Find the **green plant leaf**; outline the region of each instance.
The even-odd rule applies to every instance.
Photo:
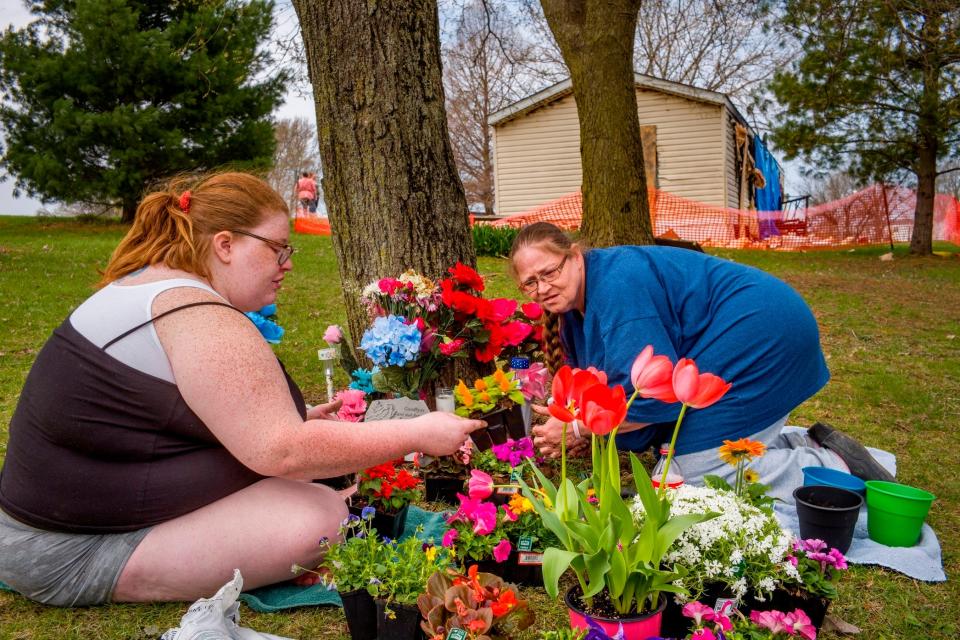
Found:
[[[549,548],[544,552],[543,563],[543,574],[544,586],[547,593],[551,598],[556,598],[558,594],[558,586],[560,578],[570,565],[573,560],[581,555],[575,552],[563,550],[555,548]]]

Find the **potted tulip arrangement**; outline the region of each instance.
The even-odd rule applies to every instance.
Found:
[[[399,461],[391,461],[363,470],[359,475],[359,483],[354,505],[349,506],[350,512],[360,516],[361,509],[371,507],[375,509],[375,514],[372,519],[372,528],[382,535],[395,538],[402,535],[410,502],[420,497],[420,479],[401,466]]]
[[[460,379],[454,391],[457,416],[483,419],[487,424],[486,428],[472,432],[471,437],[479,450],[486,450],[495,445],[505,444],[508,439],[519,440],[525,437],[525,424],[521,408],[525,401],[520,382],[514,375],[499,368],[492,374],[476,380],[471,389]]]
[[[671,515],[669,500],[655,493],[647,473],[634,454],[630,455],[636,493],[644,503],[648,517],[641,526],[634,520],[621,490],[619,456],[613,440],[637,391],[628,403],[622,386],[608,387],[605,373],[594,370],[575,370],[565,366],[554,376],[551,414],[565,423],[561,444],[561,475],[558,487],[533,466],[538,486],[534,488],[522,482],[524,496],[530,500],[544,524],[558,539],[559,545],[545,550],[543,567],[544,583],[549,596],[557,597],[559,577],[570,568],[579,582],[567,592],[565,599],[570,611],[571,626],[584,627],[587,614],[612,633],[622,621],[626,638],[645,638],[659,633],[660,617],[665,603],[660,592],[678,592],[682,590],[672,583],[683,574],[663,566],[664,555],[677,536],[690,526],[711,518],[710,514]],[[591,476],[576,486],[566,473],[566,425],[576,420],[590,432],[593,464]]]
[[[425,593],[419,597],[417,603],[423,619],[420,626],[429,638],[460,638],[464,640],[490,640],[498,638],[509,638],[533,624],[534,616],[526,601],[521,598],[519,591],[496,575],[479,571],[477,565],[471,565],[466,575],[450,569],[436,572],[428,579]]]

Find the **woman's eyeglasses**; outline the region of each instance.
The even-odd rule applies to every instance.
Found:
[[[561,273],[568,256],[564,256],[560,263],[555,267],[544,272],[537,276],[520,283],[519,287],[521,291],[529,295],[536,293],[540,282],[550,283],[555,281]]]
[[[289,260],[295,251],[295,248],[289,244],[284,244],[246,231],[237,229],[230,229],[231,232],[247,236],[261,241],[267,244],[277,252],[278,256],[278,265],[282,265]]]

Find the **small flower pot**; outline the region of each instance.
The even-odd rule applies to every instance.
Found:
[[[390,603],[382,599],[376,599],[376,608],[377,637],[383,640],[419,640],[424,637],[419,623],[421,618],[419,609],[414,605],[400,604],[395,602]]]
[[[425,478],[425,499],[429,502],[443,502],[447,504],[454,505],[458,504],[457,494],[464,492],[464,479],[459,477],[428,474]]]
[[[631,615],[620,618],[609,618],[590,614],[590,618],[602,627],[607,635],[612,636],[618,632],[619,625],[623,624],[623,640],[643,640],[660,635],[662,615],[666,605],[666,599],[661,594],[657,609],[649,613]],[[568,611],[571,628],[576,629],[589,629],[585,619],[587,612],[583,611],[579,605],[581,590],[580,585],[575,585],[566,592],[564,598]]]
[[[838,487],[850,490],[864,496],[866,491],[866,487],[863,480],[845,472],[825,467],[808,466],[801,469],[804,476],[804,486],[824,485]]]
[[[340,594],[344,612],[350,634],[352,640],[377,640],[377,608],[373,597],[365,590],[357,590]]]
[[[505,444],[508,439],[519,440],[526,436],[526,428],[523,415],[522,405],[515,405],[509,408],[501,408],[478,417],[489,425],[484,429],[477,430],[471,433],[471,437],[480,451],[489,449],[494,444]]]
[[[398,539],[403,533],[406,519],[409,509],[409,505],[405,505],[402,509],[393,514],[384,513],[378,509],[375,513],[371,523],[372,528],[376,529],[377,535],[384,536],[394,539]],[[361,517],[363,506],[351,505],[348,508],[350,513],[355,515]]]
[[[800,537],[806,539],[814,538],[822,540],[830,547],[835,547],[842,553],[846,553],[850,547],[860,508],[863,504],[863,498],[855,492],[842,488],[820,485],[799,487],[793,491],[799,521]]]
[[[919,540],[923,524],[935,496],[926,491],[898,483],[872,480],[867,482],[868,532],[870,539],[887,546],[906,547],[915,545]]]
[[[542,552],[525,552],[515,551],[508,561],[511,566],[508,572],[510,577],[508,581],[525,586],[543,588]]]

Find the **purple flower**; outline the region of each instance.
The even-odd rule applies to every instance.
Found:
[[[492,449],[498,460],[503,461],[508,461],[512,467],[519,466],[525,459],[534,457],[534,453],[533,442],[528,436],[519,440],[508,439],[506,443],[498,445],[494,445]]]
[[[609,636],[600,624],[588,616],[585,616],[585,620],[588,626],[588,633],[581,640],[624,640],[624,632],[622,623],[618,624],[618,632],[613,636]]]
[[[370,506],[366,506],[362,508],[360,517],[364,520],[369,520],[373,518],[376,513],[376,509]]]

